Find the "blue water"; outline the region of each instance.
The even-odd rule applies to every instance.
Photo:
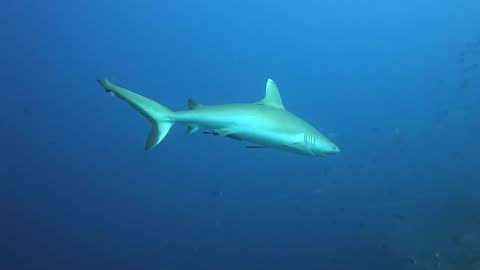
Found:
[[[155,269],[160,270],[219,269],[246,270],[353,269],[480,269],[479,137],[480,89],[480,53],[480,3],[474,0],[338,1],[235,0],[215,1],[44,1],[20,0],[2,2],[0,10],[1,101],[0,230],[0,269]],[[205,104],[254,101],[262,99],[267,78],[275,79],[287,109],[306,119],[329,137],[343,150],[339,155],[316,159],[275,150],[245,148],[245,143],[196,133],[186,135],[184,126],[175,126],[165,140],[151,152],[142,150],[150,124],[129,106],[105,93],[95,80],[105,78],[149,97],[173,109],[185,109],[187,97]]]

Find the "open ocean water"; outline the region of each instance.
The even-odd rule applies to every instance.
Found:
[[[403,1],[287,0],[63,1],[6,0],[0,3],[1,112],[0,129],[0,270],[32,269],[67,270],[104,269],[209,270],[480,270],[480,2],[476,0],[407,0]],[[183,125],[175,125],[163,142],[151,151],[144,151],[144,142],[150,128],[148,121],[117,98],[110,97],[95,80],[107,79],[177,110],[186,109],[188,97],[207,105],[261,100],[268,77],[276,81],[286,108],[311,123],[340,146],[341,153],[319,159],[273,149],[251,149],[243,142],[196,133],[187,135]]]

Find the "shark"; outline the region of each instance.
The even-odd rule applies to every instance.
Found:
[[[193,133],[201,128],[206,129],[203,133],[253,143],[247,148],[273,148],[314,157],[321,157],[341,152],[339,147],[310,124],[286,109],[276,84],[272,79],[267,79],[264,99],[251,103],[241,103],[210,105],[203,105],[192,99],[188,99],[188,110],[173,111],[151,99],[116,85],[108,80],[97,80],[104,90],[124,101],[144,116],[151,124],[151,129],[145,144],[145,150],[150,150],[163,141],[173,125],[177,123],[187,125],[187,133]]]

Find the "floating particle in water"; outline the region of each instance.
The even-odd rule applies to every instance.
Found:
[[[330,222],[331,225],[338,225],[339,221],[336,219],[332,219]]]
[[[328,260],[330,264],[337,264],[338,260],[336,257],[330,257]]]
[[[391,197],[395,195],[395,192],[391,190],[390,190],[386,192],[386,196],[389,197]]]
[[[382,130],[378,127],[374,127],[370,128],[371,131],[375,133],[377,133],[381,131]]]
[[[323,172],[324,176],[329,176],[332,170],[330,169],[332,168],[326,167],[323,169]]]
[[[28,107],[24,107],[21,109],[21,113],[24,114],[22,115],[28,118],[32,117],[33,115],[33,114],[32,110]]]
[[[222,224],[221,220],[217,219],[215,219],[215,229],[219,229],[222,228]]]
[[[397,219],[402,221],[406,219],[406,216],[402,214],[396,214],[393,216],[396,220]]]
[[[380,243],[379,248],[385,250],[390,248],[389,244],[385,242],[381,242],[383,243]]]
[[[457,245],[458,245],[460,241],[460,237],[456,234],[455,234],[451,236],[451,240],[452,244]]]
[[[438,119],[444,119],[448,117],[450,113],[449,109],[446,108],[444,109],[439,110],[434,113],[434,117]]]

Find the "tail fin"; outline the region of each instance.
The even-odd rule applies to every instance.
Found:
[[[145,150],[150,150],[163,140],[170,130],[174,123],[173,116],[174,112],[152,100],[120,87],[113,84],[107,80],[98,80],[101,86],[108,92],[118,97],[130,105],[144,116],[151,122],[152,126],[150,133],[145,144]]]

